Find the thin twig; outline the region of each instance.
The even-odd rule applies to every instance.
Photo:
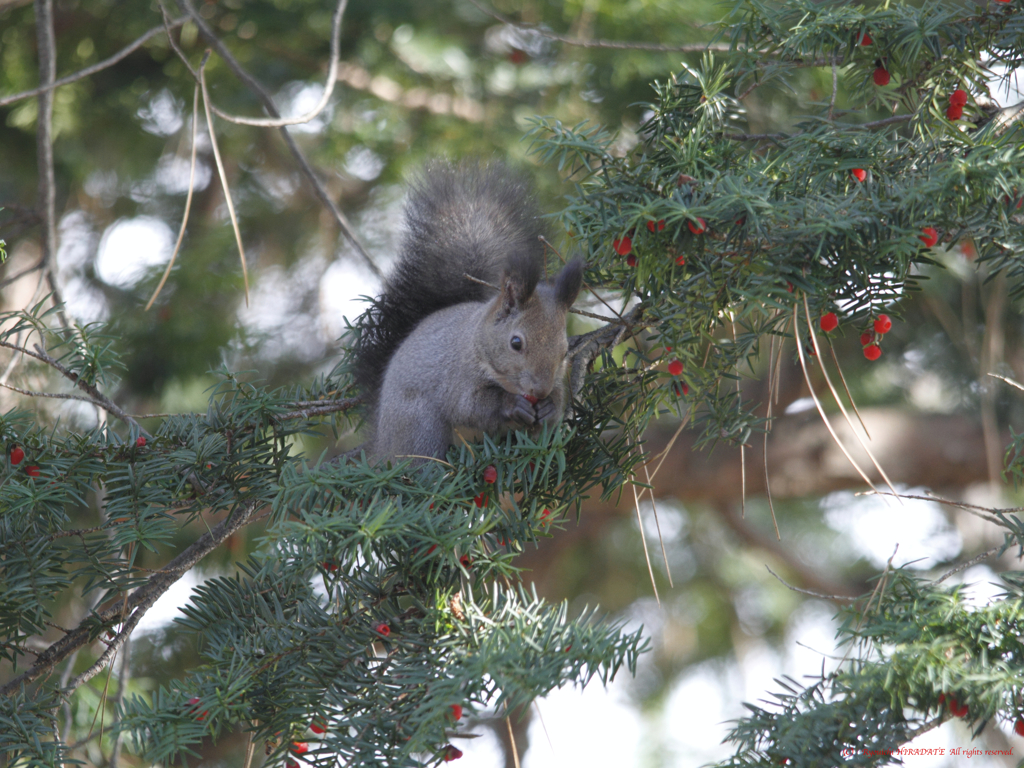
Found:
[[[192,123],[192,143],[190,167],[190,175],[183,217],[176,244],[166,268],[152,296],[146,306],[145,311],[149,310],[159,295],[169,276],[178,254],[185,234],[190,212],[194,189],[195,173],[197,162],[197,140],[198,104],[200,89],[198,83],[194,90],[194,101]]]
[[[896,493],[895,488],[873,453],[858,433],[838,393],[833,384],[824,364],[820,346],[817,339],[817,335],[814,330],[813,323],[809,310],[809,305],[806,294],[803,294],[803,303],[810,337],[816,354],[822,363],[820,367],[826,383],[831,393],[850,429],[856,439],[869,458],[873,465],[892,492]]]
[[[833,122],[834,110],[838,87],[838,81],[837,64],[835,54],[831,58],[832,90],[828,114],[828,121]]]
[[[803,350],[803,346],[799,334],[798,307],[794,305],[793,319],[794,323],[794,335],[801,367],[811,396],[822,420],[836,444],[857,472],[869,486],[873,490],[877,492],[877,489],[849,452],[836,433],[822,406],[811,381]]]
[[[818,598],[835,601],[852,601],[858,599],[857,597],[824,594],[800,588],[790,584],[777,574],[766,564],[765,566],[769,573],[785,586],[789,589],[795,592]]]
[[[33,397],[72,400],[87,402],[93,405],[101,405],[90,398],[71,394],[39,392],[22,389],[18,387],[0,382],[0,387],[26,396]]]
[[[210,101],[205,78],[205,67],[211,52],[208,48],[198,69],[209,135],[215,161],[222,186],[229,215],[235,235],[241,263],[244,286],[244,297],[246,306],[249,306],[249,287],[246,260],[239,227],[224,166],[222,160],[217,142],[215,129],[210,111]]]
[[[45,261],[41,258],[36,264],[0,281],[0,290],[10,284],[15,282],[25,276],[41,269],[45,267]]]
[[[56,188],[54,166],[52,126],[54,94],[51,87],[56,78],[56,44],[53,23],[53,0],[35,0],[36,35],[39,60],[39,80],[44,89],[37,95],[38,105],[36,124],[37,163],[39,184],[37,209],[42,222],[41,255],[44,273],[55,303],[58,307],[58,318],[65,328],[70,327],[62,306],[54,269],[57,246],[56,221]]]
[[[1001,521],[997,518],[985,513],[994,511],[990,508],[959,502],[932,495],[895,494],[899,499],[920,500],[930,501],[958,508],[994,524],[1001,525]],[[855,496],[879,495],[883,496],[894,495],[879,491],[871,491],[869,492],[857,492]],[[1024,511],[1024,508],[1009,508],[996,510],[1004,513],[1019,512]]]
[[[505,720],[508,731],[509,739],[514,761],[515,768],[520,768],[520,760],[514,735],[509,716],[506,713]]]
[[[288,131],[287,126],[279,129],[286,144],[298,163],[302,172],[310,183],[317,197],[330,211],[344,236],[351,244],[367,266],[377,278],[382,278],[382,273],[355,235],[352,226],[333,200]],[[175,0],[180,8],[187,13],[204,37],[232,71],[260,100],[267,112],[274,117],[280,117],[279,111],[268,93],[239,63],[196,10],[190,0]],[[214,113],[219,114],[215,107]]]
[[[161,25],[151,29],[124,48],[106,59],[76,72],[33,89],[2,97],[0,97],[0,108],[26,98],[30,98],[88,77],[117,63],[125,58],[154,37],[165,31],[165,27]],[[181,17],[168,22],[170,28],[177,28],[181,26],[187,21],[187,17]]]
[[[991,548],[969,560],[956,566],[944,574],[939,578],[935,580],[934,584],[939,584],[954,575],[969,568],[994,554],[998,553],[1002,549],[1002,545]]]
[[[296,125],[310,122],[326,108],[338,78],[338,70],[340,54],[340,45],[341,23],[348,0],[339,0],[332,22],[331,50],[327,76],[321,99],[310,112],[300,116],[291,118],[252,118],[227,114],[218,110],[218,117],[226,121],[242,125],[261,127],[281,128],[285,126]]]

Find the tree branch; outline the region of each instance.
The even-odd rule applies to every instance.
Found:
[[[85,78],[112,66],[125,58],[154,37],[164,31],[166,27],[162,25],[153,28],[121,50],[104,60],[76,72],[33,89],[6,96],[0,98],[0,107],[6,106],[20,100],[33,97]],[[187,21],[187,17],[182,17],[169,22],[170,28],[177,28],[181,26]]]
[[[90,615],[77,627],[40,654],[33,666],[0,688],[0,696],[9,696],[25,685],[48,673],[54,666],[91,641],[91,636],[97,624],[109,623],[124,615],[125,610],[133,611],[118,637],[126,636],[143,615],[172,584],[231,535],[249,522],[258,505],[259,501],[249,501],[200,537],[135,591],[127,600],[117,599],[108,607]],[[86,680],[82,674],[65,689],[65,695]],[[118,644],[124,641],[114,638]]]
[[[312,186],[317,197],[333,215],[343,234],[374,275],[381,279],[382,274],[356,237],[350,223],[334,202],[288,131],[283,125],[280,130],[286,144],[298,163],[302,171]],[[223,43],[213,32],[195,9],[190,0],[176,0],[177,4],[194,22],[202,35],[225,62],[239,80],[259,98],[267,112],[278,119],[280,114],[268,93],[238,62]],[[223,118],[223,113],[214,108],[214,114]]]
[[[231,115],[217,110],[218,117],[229,122],[248,126],[281,128],[285,126],[308,123],[321,113],[327,105],[338,78],[338,73],[340,53],[340,41],[341,23],[347,4],[347,0],[339,0],[332,22],[331,50],[328,71],[322,97],[316,106],[309,112],[301,116],[290,118],[253,118]]]

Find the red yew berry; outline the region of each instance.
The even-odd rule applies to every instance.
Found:
[[[948,696],[947,701],[948,707],[950,712],[953,716],[962,718],[968,716],[969,709],[966,704],[960,704],[954,696]]]
[[[944,704],[946,700],[946,696],[944,693],[940,693],[938,698],[938,702],[940,706],[941,705]]]
[[[924,244],[928,248],[934,247],[937,243],[939,238],[937,231],[932,227],[929,226],[922,229],[919,238]]]
[[[11,464],[16,466],[24,459],[25,453],[21,447],[15,446],[10,452],[9,456]]]
[[[703,218],[697,217],[696,221],[691,221],[686,224],[693,235],[697,235],[706,232],[706,223]]]
[[[878,344],[872,343],[864,348],[864,356],[870,361],[875,361],[881,356],[882,352]]]
[[[524,395],[524,399],[525,399],[532,405],[537,405],[538,399],[536,396],[527,394],[528,395]]]
[[[136,446],[140,448],[145,446],[147,443],[146,438],[142,436],[141,436],[137,438],[136,442]]]
[[[292,752],[299,755],[304,754],[308,751],[308,744],[305,742],[293,742],[291,748]]]
[[[880,87],[888,85],[890,81],[890,73],[883,67],[877,67],[873,73],[873,80],[876,85]]]
[[[199,697],[193,697],[188,702],[190,709],[197,710],[199,705],[201,701]],[[196,713],[196,719],[200,721],[204,720],[207,715],[208,715],[208,711],[204,711],[200,713]]]
[[[443,760],[445,762],[450,762],[458,759],[463,756],[463,752],[459,749],[452,745],[449,744],[444,747]]]
[[[387,638],[391,633],[391,627],[386,623],[383,622],[376,625],[375,630],[377,633]]]
[[[656,222],[654,220],[650,220],[645,224],[650,232],[661,231],[665,228],[665,219],[661,219]]]
[[[471,569],[472,562],[471,558],[467,555],[463,554],[465,555],[460,556],[459,561],[462,566],[467,570]]]
[[[474,497],[474,502],[477,507],[480,508],[484,507],[486,503],[486,495],[482,493]]]
[[[38,466],[33,465],[26,467],[26,472],[29,476],[34,477],[40,477],[40,471]]]
[[[456,721],[460,720],[463,713],[463,709],[461,705],[457,704],[450,705],[451,713],[451,718]]]
[[[1024,719],[1018,718],[1015,723],[1013,729],[1016,734],[1020,736],[1024,737]]]
[[[542,526],[546,526],[550,524],[550,519],[548,519],[551,515],[551,510],[546,508],[542,512],[541,518],[541,522]]]
[[[636,255],[630,254],[627,258],[626,262],[629,267],[634,268],[637,263]]]
[[[684,254],[680,254],[675,257],[675,263],[680,266],[685,266],[686,262],[686,258]]]
[[[963,114],[963,108],[959,106],[954,106],[952,105],[947,108],[946,113],[947,118],[951,121],[957,121],[961,119]]]
[[[508,54],[508,60],[515,65],[520,65],[524,63],[528,60],[528,56],[523,50],[515,49]]]
[[[820,326],[823,332],[830,332],[838,327],[838,320],[837,315],[833,312],[828,312],[819,319]]]
[[[787,281],[786,285],[787,287],[787,291],[791,293],[793,293],[794,289],[794,287],[792,283],[788,281]]]
[[[496,482],[497,478],[497,471],[495,466],[490,465],[484,469],[483,474],[483,479],[485,483],[492,484]]]
[[[682,372],[684,367],[682,362],[678,360],[674,360],[669,363],[668,367],[668,371],[671,375],[675,376],[679,376]]]
[[[328,560],[322,563],[322,565],[325,570],[333,572],[338,570],[338,564],[332,561]]]
[[[311,731],[315,734],[322,734],[326,732],[326,723],[321,719],[316,719],[309,726]]]
[[[618,254],[624,256],[630,253],[632,249],[632,242],[630,236],[624,236],[613,241],[613,248]]]
[[[689,389],[688,385],[684,382],[673,382],[673,390],[677,397],[683,397],[689,393]]]
[[[855,177],[858,182],[863,182],[866,180],[867,174],[866,170],[857,168],[851,170],[851,174]]]
[[[860,41],[859,46],[867,46],[872,45],[873,41],[871,37],[868,33],[864,33]]]
[[[968,100],[968,94],[963,89],[955,89],[949,98],[949,105],[957,107],[962,107],[966,105]]]
[[[889,332],[892,327],[892,322],[888,315],[882,313],[874,322],[873,326],[876,333],[883,335]]]
[[[860,339],[862,346],[866,346],[874,341],[874,333],[867,331],[861,334]]]

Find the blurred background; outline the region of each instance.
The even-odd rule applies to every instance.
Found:
[[[515,720],[514,735],[522,766],[699,766],[730,754],[721,741],[746,702],[769,698],[777,677],[814,675],[837,664],[835,613],[843,598],[863,594],[888,562],[937,573],[1000,542],[998,531],[968,512],[922,498],[901,503],[869,494],[822,425],[791,348],[781,366],[777,420],[769,437],[756,436],[744,451],[724,445],[696,453],[686,430],[675,439],[654,482],[658,506],[593,501],[520,559],[525,578],[548,600],[567,600],[574,610],[597,604],[632,627],[643,623],[652,644],[634,679],[624,672],[608,687],[558,691]],[[59,246],[56,255],[57,288],[74,322],[105,324],[127,367],[113,398],[135,414],[205,410],[213,369],[225,366],[277,385],[302,382],[331,369],[340,356],[340,337],[380,284],[301,172],[279,131],[214,121],[245,248],[251,290],[246,303],[239,259],[205,121],[198,122],[198,156],[188,229],[170,276],[150,310],[145,309],[174,250],[189,185],[194,80],[163,34],[157,34],[118,64],[56,90],[54,121]],[[533,116],[603,125],[617,135],[614,152],[630,152],[653,95],[651,84],[696,61],[727,8],[704,0],[479,0],[350,0],[344,15],[338,81],[326,109],[311,122],[288,129],[374,264],[386,273],[400,235],[404,183],[430,157],[504,158],[529,170],[547,210],[556,213],[573,187],[562,171],[528,156]],[[872,439],[872,449],[900,491],[923,498],[931,493],[988,507],[1018,504],[1001,471],[1012,425],[1020,425],[1024,393],[990,373],[1024,382],[1021,315],[1001,278],[987,280],[968,241],[943,253],[898,306],[881,360],[864,360],[858,329],[840,327],[834,348]],[[324,92],[334,3],[326,0],[223,0],[196,3],[200,17],[268,92],[284,116],[308,112]],[[0,105],[0,233],[10,256],[0,270],[0,310],[27,308],[52,290],[41,278],[35,99]],[[163,22],[157,2],[55,0],[58,78],[96,64]],[[252,525],[158,604],[132,646],[132,690],[148,691],[195,662],[195,640],[170,622],[199,579],[227,571],[258,543],[259,527]],[[795,73],[792,90],[762,87],[741,102],[750,133],[784,130],[831,91],[831,72],[808,68]],[[24,0],[0,0],[0,101],[39,82],[33,4]],[[505,722],[482,720],[462,747],[465,767],[516,765]],[[263,116],[259,100],[214,55],[205,69],[212,101],[228,113]],[[1002,765],[947,753],[974,746],[964,726],[954,721],[922,737],[920,746],[946,747],[947,757],[905,758],[909,766]],[[60,401],[26,401],[0,389],[0,408],[31,407],[52,422],[90,428],[99,416],[91,409]],[[297,446],[311,458],[356,446],[360,436],[325,431]],[[984,601],[1005,563],[990,559],[957,575]],[[44,389],[43,373],[0,356],[0,384]],[[194,23],[175,24],[172,37],[195,68],[207,46]],[[1024,751],[1024,741],[992,723],[977,746]],[[241,765],[242,754],[226,739],[205,752],[205,764]],[[679,424],[669,419],[645,436],[652,453],[668,447]],[[753,378],[742,383],[752,397],[766,400],[767,383]],[[94,713],[84,706],[74,714],[84,736]],[[1004,104],[1021,100],[1014,87],[991,95]],[[658,599],[648,576],[643,538],[650,555]],[[552,222],[557,247],[569,241]],[[97,745],[91,762],[107,764]],[[172,21],[183,12],[168,2]]]

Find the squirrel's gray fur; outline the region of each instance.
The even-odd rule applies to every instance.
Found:
[[[583,265],[578,259],[567,264],[551,284],[541,282],[544,270],[543,229],[528,182],[498,162],[487,166],[435,162],[428,165],[410,189],[405,211],[406,227],[396,267],[364,318],[356,352],[355,377],[369,405],[369,421],[372,431],[367,451],[374,460],[410,456],[443,458],[459,426],[493,432],[508,428],[538,427],[561,419],[565,404],[566,315],[581,287]],[[467,274],[496,288],[467,279]]]

